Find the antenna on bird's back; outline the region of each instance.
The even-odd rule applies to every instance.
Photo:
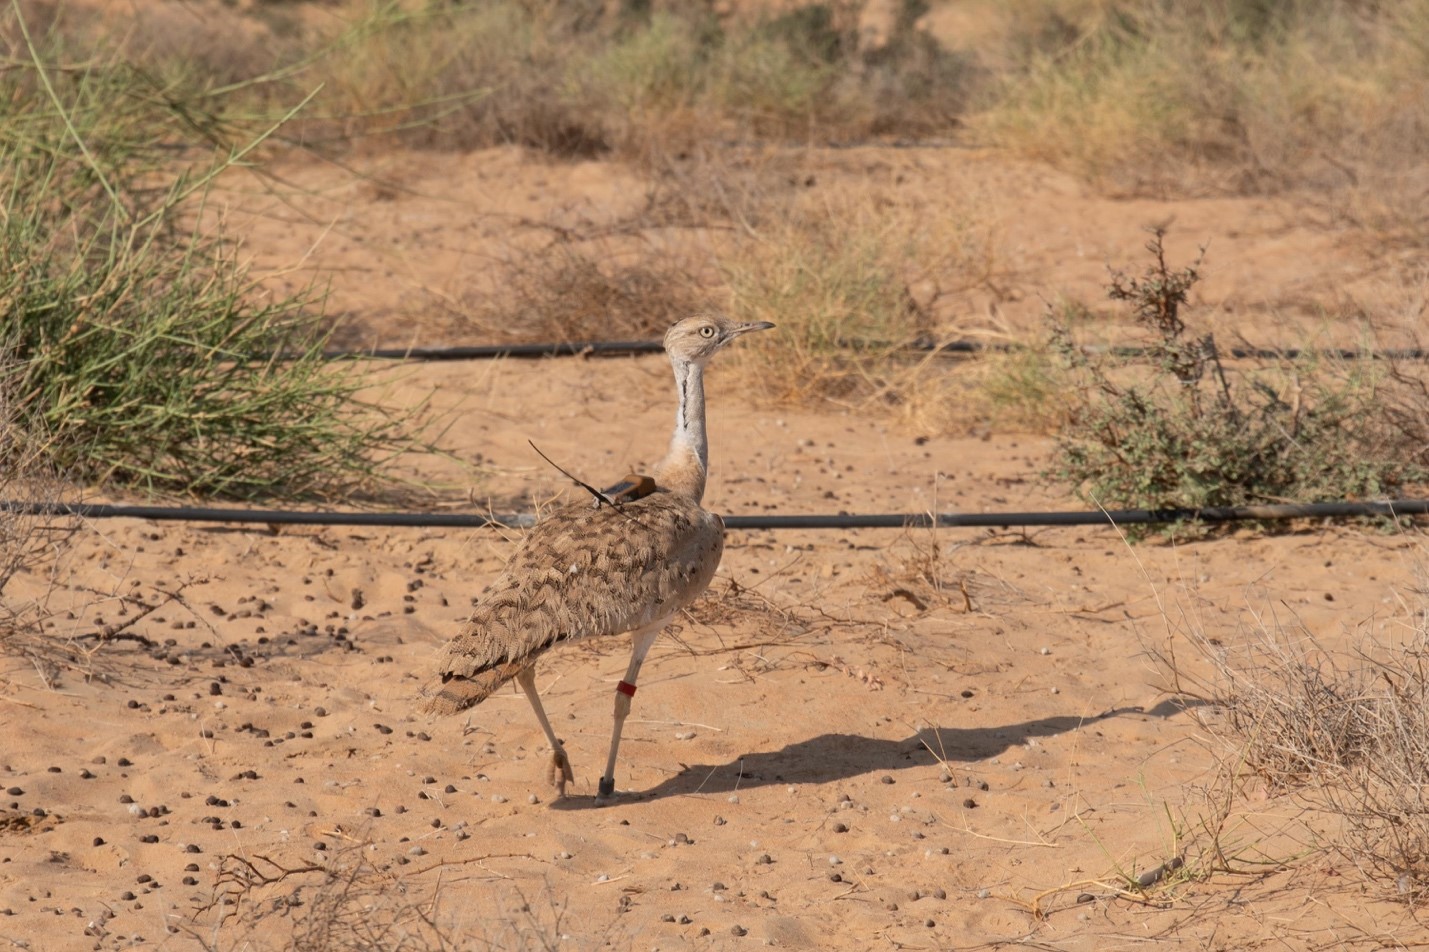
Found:
[[[587,491],[594,497],[597,507],[602,504],[615,505],[615,501],[604,493],[576,477],[556,463],[536,446],[533,441],[528,439],[528,443],[537,454],[551,466],[574,483]]]
[[[630,474],[609,489],[602,491],[579,479],[557,464],[539,449],[533,441],[527,440],[538,455],[556,470],[593,495],[597,509],[602,503],[619,509],[624,503],[645,497],[655,492],[657,487],[653,477],[641,474]]]

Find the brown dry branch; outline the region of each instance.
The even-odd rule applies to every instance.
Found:
[[[372,843],[349,837],[351,844],[320,863],[276,859],[265,854],[228,854],[219,861],[211,899],[196,909],[184,929],[207,949],[250,947],[277,940],[282,948],[396,952],[477,948],[492,950],[548,950],[564,944],[563,906],[550,897],[548,910],[537,909],[518,889],[509,897],[488,896],[495,914],[471,918],[467,900],[455,904],[443,893],[450,888],[440,874],[448,869],[502,858],[535,861],[530,854],[486,854],[399,872],[400,867],[377,863],[371,856]]]

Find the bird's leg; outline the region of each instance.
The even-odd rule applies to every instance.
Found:
[[[666,623],[662,620],[632,633],[632,656],[624,677],[618,685],[615,698],[613,734],[605,772],[599,783],[598,799],[605,799],[614,796],[614,774],[623,725],[629,713],[639,671],[645,657]]]
[[[545,712],[537,691],[535,676],[535,664],[525,668],[514,677],[526,695],[547,738],[552,750],[552,759],[547,774],[548,782],[556,787],[557,797],[564,797],[566,783],[573,781],[573,772],[562,743],[557,737]]]

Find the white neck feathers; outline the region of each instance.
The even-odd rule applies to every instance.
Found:
[[[687,497],[698,503],[702,499],[708,468],[708,447],[706,429],[702,365],[697,362],[678,360],[672,361],[679,401],[675,427],[666,456],[655,466],[654,473],[657,486]]]

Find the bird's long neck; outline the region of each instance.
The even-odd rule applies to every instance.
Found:
[[[676,423],[667,455],[656,465],[654,475],[658,486],[685,496],[697,503],[702,499],[708,468],[708,451],[703,383],[703,368],[698,362],[673,361],[678,399]]]

